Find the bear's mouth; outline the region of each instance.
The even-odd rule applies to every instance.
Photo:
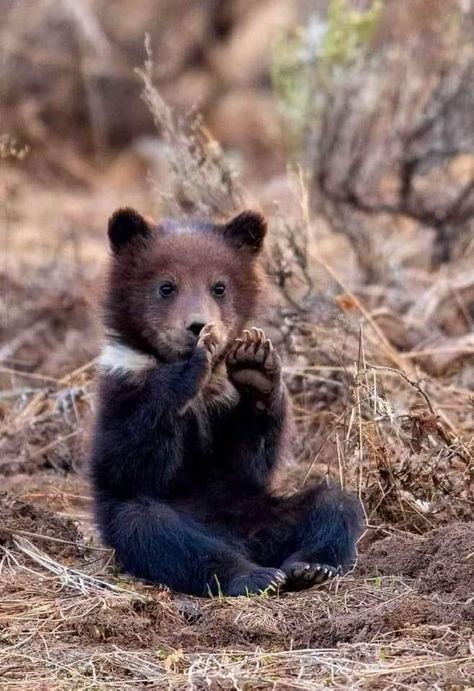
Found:
[[[167,362],[171,362],[189,357],[196,346],[199,336],[195,336],[185,331],[178,333],[174,330],[168,331],[160,332],[155,341],[155,348],[160,359]]]
[[[173,329],[160,332],[155,341],[154,348],[159,359],[169,363],[189,358],[196,347],[199,340],[199,335],[195,336],[187,331],[177,331]],[[222,333],[223,339],[223,343],[215,358],[213,368],[224,361],[226,356],[230,349],[235,336],[230,332]]]

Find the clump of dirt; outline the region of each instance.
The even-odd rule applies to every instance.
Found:
[[[3,358],[8,365],[11,358],[16,369],[25,372],[34,372],[39,370],[44,374],[56,377],[69,373],[95,356],[98,336],[98,325],[93,315],[92,300],[97,297],[97,290],[93,282],[79,278],[71,283],[70,275],[65,276],[59,271],[48,277],[41,273],[31,278],[27,285],[0,273],[0,287],[8,299],[0,308],[2,323],[0,331]]]
[[[473,605],[441,602],[432,597],[406,592],[395,594],[391,598],[385,593],[381,602],[369,608],[361,590],[359,602],[348,611],[343,602],[323,589],[301,595],[292,593],[277,600],[244,599],[219,601],[206,601],[173,595],[163,600],[160,593],[145,605],[137,601],[135,607],[120,602],[111,609],[96,608],[74,623],[68,622],[65,636],[68,641],[88,645],[100,642],[127,648],[145,645],[158,649],[164,646],[202,652],[223,648],[254,650],[256,646],[280,649],[292,647],[298,649],[335,647],[343,643],[366,643],[380,636],[389,635],[394,638],[403,638],[417,630],[418,635],[429,640],[440,639],[445,628],[454,624],[462,630],[467,630],[474,614]],[[341,586],[341,594],[348,593],[358,586],[351,582]]]
[[[90,402],[89,389],[85,386],[65,387],[56,391],[48,391],[41,394],[41,398],[36,400],[40,425],[33,418],[21,424],[19,431],[14,422],[9,429],[6,425],[0,443],[0,477],[13,477],[19,474],[27,474],[32,476],[45,470],[53,470],[61,476],[72,471],[80,470],[85,462],[90,421]]]
[[[178,648],[181,644],[183,621],[175,604],[165,590],[161,591],[157,588],[155,594],[156,599],[146,604],[139,600],[128,602],[121,601],[109,604],[108,608],[97,608],[74,622],[70,622],[65,633],[65,639],[71,642],[75,642],[79,640],[86,645],[93,643],[112,643],[116,646],[130,647],[143,646],[158,648],[169,646]]]
[[[449,602],[449,608],[444,602],[414,593],[400,600],[394,599],[373,608],[365,608],[361,611],[354,611],[346,615],[342,615],[335,620],[328,637],[322,640],[320,634],[311,639],[311,644],[323,647],[329,645],[334,646],[343,642],[360,643],[372,640],[379,635],[392,634],[401,637],[420,627],[426,627],[432,631],[425,631],[429,638],[435,638],[436,634],[433,627],[442,626],[448,626],[454,623],[463,626],[467,629],[474,615],[474,609],[472,605]]]
[[[28,533],[40,536],[53,538],[55,539],[41,542],[42,549],[47,543],[47,553],[64,558],[78,556],[81,552],[80,546],[82,537],[75,523],[70,519],[66,519],[53,512],[29,502],[24,501],[6,492],[0,492],[0,545],[10,545],[14,534]]]
[[[361,555],[358,566],[358,573],[368,576],[375,575],[389,575],[406,576],[415,579],[414,587],[420,593],[429,594],[435,592],[442,594],[451,594],[458,599],[469,598],[474,591],[474,523],[464,523],[454,522],[449,525],[430,531],[422,537],[410,535],[397,535],[378,540],[371,545],[366,553]]]

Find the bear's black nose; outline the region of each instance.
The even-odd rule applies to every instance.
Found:
[[[200,333],[202,329],[205,325],[205,323],[201,321],[194,321],[187,326],[188,330],[192,332],[196,337],[199,336]]]

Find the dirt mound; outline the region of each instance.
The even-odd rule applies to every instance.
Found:
[[[85,432],[90,404],[88,385],[92,375],[92,361],[96,354],[98,338],[90,300],[94,295],[90,281],[78,281],[72,284],[66,273],[59,272],[49,279],[41,272],[29,281],[23,283],[0,272],[0,291],[4,291],[6,298],[0,305],[0,361],[0,390],[6,390],[7,394],[0,403],[0,476],[8,476],[23,473],[32,475],[49,468],[61,473],[78,469],[84,457]],[[9,395],[11,390],[15,392],[14,396]]]
[[[57,514],[34,504],[17,498],[6,492],[0,492],[0,545],[9,545],[14,534],[26,533],[27,537],[42,536],[52,538],[52,540],[36,540],[43,549],[47,545],[47,551],[50,555],[65,557],[77,556],[80,552],[79,544],[81,540],[81,535],[73,520],[63,518]]]
[[[452,523],[448,525],[431,531],[422,537],[410,535],[396,535],[379,540],[372,544],[366,553],[361,555],[358,566],[358,573],[365,575],[390,575],[405,576],[416,579],[414,586],[419,593],[429,594],[435,592],[442,594],[452,594],[461,599],[471,596],[474,591],[474,523]]]
[[[368,607],[365,598],[361,598],[350,612],[344,612],[343,603],[331,593],[321,590],[300,596],[295,594],[276,600],[207,602],[171,596],[164,600],[164,592],[143,607],[140,602],[131,607],[122,603],[109,610],[96,609],[68,627],[66,635],[68,641],[88,645],[100,642],[127,648],[145,644],[158,649],[165,644],[173,648],[183,647],[189,651],[212,651],[218,648],[253,650],[257,646],[284,649],[291,647],[299,649],[335,647],[345,643],[366,643],[388,635],[395,639],[410,636],[416,628],[420,636],[431,640],[440,638],[442,630],[454,624],[467,631],[474,615],[473,605],[438,602],[427,596],[405,592],[391,598],[385,593],[381,602],[373,607]],[[358,584],[348,583],[342,587],[342,594],[347,594]]]
[[[14,479],[18,475],[28,475],[33,476],[46,470],[52,470],[61,477],[68,473],[81,470],[84,466],[89,441],[90,419],[90,388],[85,380],[87,374],[83,377],[84,385],[74,386],[63,386],[55,390],[51,389],[41,393],[34,400],[29,416],[20,414],[17,421],[12,415],[11,427],[5,424],[0,442],[0,477]],[[41,424],[34,424],[39,417]]]
[[[445,602],[435,601],[439,598],[431,598],[414,594],[401,599],[387,602],[372,609],[371,608],[341,616],[334,624],[329,637],[329,644],[334,646],[343,642],[358,643],[373,640],[379,636],[391,634],[397,637],[405,636],[415,629],[426,627],[426,633],[434,626],[450,626],[455,622],[467,629],[474,616],[474,606],[450,603],[448,608]],[[320,636],[311,640],[311,644],[323,647],[328,644],[328,639],[322,640]],[[431,636],[436,637],[434,631]]]

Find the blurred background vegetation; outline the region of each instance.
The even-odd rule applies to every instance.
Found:
[[[302,164],[309,175],[312,207],[325,215],[335,229],[348,237],[366,280],[376,280],[378,271],[384,271],[376,238],[370,232],[374,216],[383,223],[416,222],[433,236],[429,252],[435,265],[472,249],[473,183],[473,14],[471,0],[356,1],[342,0],[247,0],[190,2],[183,0],[104,1],[0,0],[0,132],[29,147],[28,168],[36,173],[86,185],[107,170],[126,182],[127,166],[131,180],[149,167],[166,176],[167,152],[147,105],[140,99],[141,81],[135,70],[145,60],[144,37],[148,33],[153,57],[153,81],[165,101],[185,120],[198,110],[212,138],[220,142],[233,167],[249,181],[267,182],[283,174],[288,160]],[[112,166],[122,154],[126,154],[120,165]]]

